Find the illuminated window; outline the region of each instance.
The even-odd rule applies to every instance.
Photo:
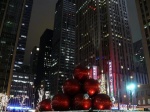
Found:
[[[26,38],[26,36],[25,35],[21,35],[22,38]]]
[[[148,99],[148,104],[150,104],[150,99]]]
[[[39,48],[36,48],[37,51],[39,51]]]
[[[139,106],[141,103],[139,99],[138,102]]]
[[[25,76],[25,79],[29,79],[29,77]]]
[[[7,42],[5,41],[1,41],[2,44],[5,44]]]
[[[145,104],[145,100],[143,98],[143,104]]]
[[[123,69],[123,66],[121,66],[121,69]]]
[[[23,64],[23,62],[18,62],[18,64]]]
[[[13,75],[13,77],[18,77],[15,75]]]
[[[19,76],[19,78],[23,78],[23,76]]]

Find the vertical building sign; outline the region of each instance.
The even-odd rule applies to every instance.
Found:
[[[93,79],[97,80],[98,79],[97,74],[97,66],[93,66]]]
[[[113,91],[113,79],[112,66],[112,61],[109,61],[108,65],[109,63],[109,83],[110,95],[112,98],[114,96]]]
[[[99,78],[100,82],[100,93],[102,93],[106,94],[107,93],[106,90],[106,85],[105,74],[102,73],[101,76],[100,80]]]

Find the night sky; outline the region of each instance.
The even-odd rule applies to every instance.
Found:
[[[127,2],[128,11],[129,17],[129,23],[132,34],[133,42],[140,40],[142,37],[141,38],[140,28],[138,20],[137,12],[136,11],[135,0],[126,0]]]
[[[46,28],[53,29],[54,17],[55,7],[55,3],[56,5],[57,0],[34,0],[34,4],[33,6],[31,18],[30,23],[28,38],[26,47],[26,51],[24,64],[29,64],[29,61],[30,53],[34,46],[38,46],[39,44],[39,40],[42,34]],[[127,0],[128,5],[129,21],[130,26],[132,33],[133,40],[134,42],[140,39],[141,37],[140,31],[138,23],[137,15],[136,11],[135,4],[134,5],[135,0]]]
[[[24,64],[29,64],[30,53],[32,50],[34,46],[39,46],[39,41],[42,34],[46,28],[53,29],[54,16],[55,10],[55,5],[57,1],[58,0],[32,0],[34,1],[31,17],[29,29],[29,33],[27,39],[26,50]]]

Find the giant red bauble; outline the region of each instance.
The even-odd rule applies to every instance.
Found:
[[[75,79],[69,79],[65,81],[63,85],[63,92],[68,95],[71,96],[73,96],[80,92],[80,87],[81,89],[79,82]]]
[[[93,109],[102,110],[110,110],[112,106],[112,103],[109,96],[105,94],[99,94],[95,95],[92,99],[92,107]]]
[[[52,111],[51,101],[48,99],[44,99],[46,100],[41,101],[39,105],[39,110],[42,111]]]
[[[52,108],[56,111],[62,111],[69,110],[70,106],[70,100],[68,96],[64,94],[56,94],[52,99]]]
[[[92,104],[91,103],[91,99],[89,97],[88,98],[86,94],[78,94],[74,97],[73,102],[73,109],[78,110],[89,110],[91,108]]]
[[[99,88],[100,85],[98,81],[93,79],[87,79],[84,83],[84,89],[87,94],[91,97],[92,96],[99,93],[100,91],[100,86]]]
[[[88,68],[85,68],[81,66],[77,66],[74,70],[74,78],[80,81],[81,82],[83,82],[87,79],[89,79],[89,75],[90,71]]]

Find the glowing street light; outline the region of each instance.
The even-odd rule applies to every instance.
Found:
[[[131,83],[128,85],[127,85],[126,89],[129,90],[129,105],[132,105],[133,101],[132,98],[132,94],[136,87],[135,84]]]
[[[135,84],[132,83],[127,86],[127,90],[133,91],[135,88]]]

